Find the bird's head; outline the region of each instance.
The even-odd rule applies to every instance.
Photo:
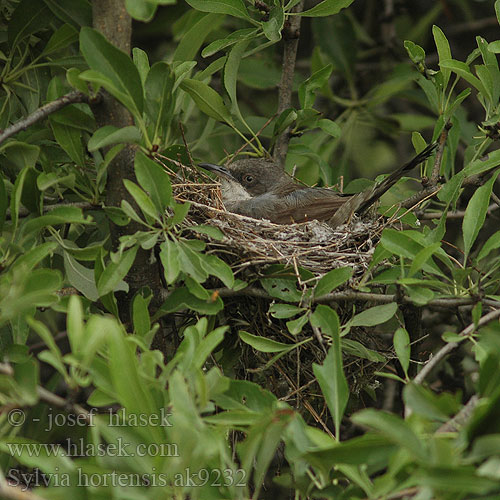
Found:
[[[238,160],[234,162],[227,167],[211,164],[200,164],[200,166],[215,173],[224,181],[231,183],[238,182],[251,197],[258,196],[278,189],[284,185],[292,182],[289,176],[276,163],[260,158]]]

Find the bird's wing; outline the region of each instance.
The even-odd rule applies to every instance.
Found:
[[[284,196],[268,193],[235,203],[226,204],[226,208],[230,211],[255,218],[267,219],[274,223],[283,224],[298,223],[313,220],[328,220],[349,197],[324,188],[305,188],[296,190]]]

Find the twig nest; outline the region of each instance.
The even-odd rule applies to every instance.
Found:
[[[207,176],[186,166],[181,173],[173,173],[172,183],[174,196],[178,202],[190,202],[192,206],[183,224],[187,229],[194,226],[207,225],[217,227],[224,235],[223,240],[216,240],[206,235],[200,235],[214,251],[219,251],[221,257],[227,256],[231,266],[235,268],[278,263],[290,266],[304,268],[319,276],[335,268],[349,266],[354,267],[354,278],[362,274],[368,267],[375,245],[384,226],[381,221],[354,219],[348,224],[333,229],[325,223],[314,220],[299,224],[279,225],[266,220],[259,220],[226,211],[222,203],[219,185]]]

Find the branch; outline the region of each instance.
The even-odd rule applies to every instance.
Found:
[[[438,219],[444,214],[441,212],[428,212],[430,213],[425,213],[417,217],[421,220],[425,220]],[[448,219],[460,219],[464,217],[466,212],[465,210],[461,211],[457,211],[448,213],[446,217]],[[496,203],[490,205],[487,210],[487,215],[491,215],[492,212],[500,208]]]
[[[291,107],[293,82],[298,44],[299,43],[301,16],[290,16],[287,20],[283,31],[284,47],[282,69],[281,80],[279,86],[279,90],[278,115],[286,109]],[[284,167],[290,139],[290,127],[281,134],[276,143],[273,155],[275,162]],[[303,10],[304,0],[302,0],[293,8],[293,12],[300,12]]]
[[[445,344],[435,355],[431,355],[431,356],[423,368],[415,378],[413,382],[420,385],[429,374],[439,363],[442,359],[459,345],[459,342]],[[478,322],[477,326],[473,323],[472,323],[458,334],[461,336],[466,337],[472,334],[475,330],[491,321],[500,317],[500,307],[483,316]]]
[[[92,413],[88,411],[79,405],[70,403],[65,399],[49,391],[41,386],[37,386],[37,392],[40,399],[47,404],[68,410],[72,412],[76,415],[81,415],[88,423],[92,423]],[[9,376],[13,378],[14,374],[12,367],[6,363],[0,363],[0,374]]]
[[[469,400],[465,406],[451,419],[442,425],[436,432],[436,434],[451,432],[455,432],[459,430],[470,418],[474,410],[477,406],[479,402],[479,398],[477,395],[473,395]]]
[[[383,304],[397,302],[404,304],[411,304],[415,305],[409,297],[398,297],[394,294],[382,294],[351,291],[335,292],[311,299],[311,303],[325,303],[345,301],[351,302],[356,301],[360,301],[373,302]],[[237,291],[226,288],[222,288],[217,290],[219,296],[223,298],[226,297],[239,297],[243,296],[260,298],[272,301],[277,299],[261,289],[252,287],[248,287]],[[446,308],[457,307],[476,304],[478,302],[477,298],[471,297],[459,297],[455,298],[440,298],[429,301],[425,306],[430,307]],[[500,308],[500,302],[488,300],[487,305]]]
[[[34,124],[66,106],[74,103],[87,102],[89,101],[88,96],[78,91],[73,91],[41,107],[26,117],[20,120],[16,123],[6,128],[0,135],[0,144],[12,136]]]

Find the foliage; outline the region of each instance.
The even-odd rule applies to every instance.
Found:
[[[500,156],[498,149],[500,109],[499,41],[476,36],[474,48],[455,47],[435,23],[441,13],[438,3],[413,27],[405,14],[395,16],[407,55],[388,58],[393,41],[379,36],[362,17],[362,0],[321,0],[296,13],[298,1],[190,0],[126,0],[127,12],[138,21],[163,24],[169,32],[162,55],[135,47],[129,57],[91,26],[91,5],[82,0],[10,0],[2,3],[0,127],[4,129],[74,91],[82,97],[0,143],[0,319],[1,381],[0,494],[9,498],[3,476],[19,487],[34,486],[39,497],[225,499],[265,498],[283,490],[298,498],[493,498],[499,494],[499,329],[500,233],[491,221]],[[417,203],[422,224],[410,210],[390,211],[391,195],[401,199],[416,192],[406,183],[398,184],[378,210],[401,224],[385,228],[350,300],[345,291],[352,283],[353,268],[337,266],[322,276],[276,266],[250,278],[235,273],[223,256],[208,252],[202,234],[218,240],[223,236],[212,225],[188,229],[182,224],[191,206],[174,198],[170,175],[155,159],[188,164],[192,158],[219,162],[242,146],[254,157],[270,153],[284,131],[291,136],[286,166],[305,182],[332,185],[344,175],[350,182],[349,162],[370,178],[387,169],[397,142],[412,140],[415,151],[440,140],[442,157],[422,170],[434,191]],[[327,347],[321,363],[312,364],[321,412],[274,393],[249,379],[318,342],[320,336]],[[293,84],[297,102],[277,114],[275,88],[281,76],[280,57],[291,19],[299,16],[312,41],[302,47]],[[158,308],[154,304],[161,291],[143,288],[135,292],[126,318],[117,299],[130,290],[133,265],[139,252],[148,252],[160,267],[168,296]],[[433,386],[423,384],[430,362],[417,374],[418,339],[408,316],[413,311],[421,315],[432,338],[425,346],[444,355],[456,350],[459,364],[449,360]],[[279,338],[268,338],[232,316],[228,297],[257,291],[265,304],[266,320],[281,332]],[[134,179],[122,180],[129,197],[118,206],[104,206],[109,167],[127,147],[134,149]],[[367,385],[356,392],[346,361],[348,355],[379,367],[373,378],[398,392],[390,411],[382,410],[384,394]],[[128,126],[97,125],[94,113],[103,89],[124,106],[133,118]],[[376,68],[391,67],[365,80],[357,76],[370,61],[362,51],[378,55]],[[361,330],[385,339],[385,349],[377,349],[352,334]],[[466,1],[448,2],[468,22],[474,20]],[[241,366],[241,352],[256,352],[259,366]],[[345,192],[357,192],[370,183],[359,179],[346,185]],[[169,350],[162,353],[153,342],[158,335],[169,339]],[[112,227],[123,229],[117,246],[112,245]],[[429,66],[427,52],[435,56],[435,70]],[[495,13],[500,23],[500,0],[495,1]],[[494,16],[489,4],[484,15]]]

